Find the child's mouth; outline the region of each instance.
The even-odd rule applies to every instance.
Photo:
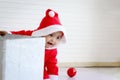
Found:
[[[48,48],[53,47],[53,43],[49,42],[46,43],[46,48]]]
[[[52,45],[53,45],[53,43],[47,42],[47,44]]]

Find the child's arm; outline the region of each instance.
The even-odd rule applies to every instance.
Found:
[[[9,33],[12,34],[20,35],[24,35],[31,36],[31,35],[33,31],[31,30],[26,30],[28,31],[22,30],[18,31],[8,31],[10,32],[6,31],[0,31],[0,36],[2,36],[2,37]]]
[[[26,30],[21,30],[19,31],[11,31],[12,34],[21,35],[31,36],[31,35],[33,31],[31,30],[24,31]]]

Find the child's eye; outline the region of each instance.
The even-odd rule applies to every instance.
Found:
[[[52,34],[48,35],[52,37],[54,35]]]
[[[57,37],[57,39],[60,39],[60,37]]]

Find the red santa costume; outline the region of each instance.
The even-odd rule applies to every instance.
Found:
[[[61,31],[63,32],[63,36],[60,43],[65,43],[66,41],[66,36],[65,31],[61,23],[60,22],[58,15],[58,13],[50,9],[48,9],[47,11],[46,9],[46,14],[45,16],[42,20],[38,28],[34,30],[30,30],[24,31],[26,30],[16,31],[11,31],[12,34],[29,35],[27,36],[45,36],[54,32]],[[44,69],[44,80],[58,80],[58,69],[56,55],[57,57],[57,49],[55,45],[54,47],[45,49],[45,54]]]

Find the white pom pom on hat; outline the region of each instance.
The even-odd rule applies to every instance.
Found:
[[[50,17],[54,17],[55,16],[55,12],[54,11],[50,11],[49,14]]]
[[[32,36],[45,36],[54,32],[61,31],[62,31],[64,35],[63,36],[61,42],[64,43],[66,42],[66,37],[65,28],[64,30],[63,26],[60,21],[58,15],[58,13],[51,9],[47,9],[46,12],[45,17],[41,20],[40,24],[37,29],[33,31]]]

